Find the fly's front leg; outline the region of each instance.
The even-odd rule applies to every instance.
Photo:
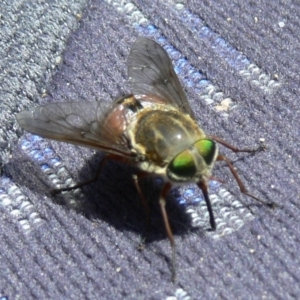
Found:
[[[254,153],[259,151],[263,151],[266,150],[266,146],[264,145],[260,145],[255,149],[240,149],[230,144],[224,140],[216,136],[209,136],[209,138],[210,138],[227,148],[234,152],[235,153],[241,152]]]
[[[218,155],[216,160],[219,161],[225,161],[231,172],[237,182],[241,192],[246,195],[267,206],[271,208],[275,207],[274,206],[274,203],[268,202],[266,202],[260,199],[248,192],[245,186],[239,176],[232,163],[226,156],[222,155]]]
[[[204,196],[204,197],[209,214],[211,228],[212,230],[216,230],[216,224],[212,208],[208,193],[208,188],[206,183],[204,182],[199,182],[197,185],[201,190]]]

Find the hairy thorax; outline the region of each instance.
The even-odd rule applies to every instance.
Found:
[[[194,120],[190,116],[175,109],[169,109],[164,105],[157,105],[156,109],[144,109],[139,112],[136,118],[136,123],[132,132],[131,140],[133,144],[132,146],[142,154],[144,154],[147,160],[154,162],[158,165],[163,166],[167,164],[171,160],[179,153],[184,150],[189,148],[193,143],[200,139],[205,137],[204,132],[199,128]]]

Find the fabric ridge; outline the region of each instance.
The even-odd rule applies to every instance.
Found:
[[[298,218],[300,206],[299,174],[300,164],[298,147],[300,134],[299,79],[299,44],[300,4],[296,1],[180,1],[129,1],[113,0],[38,2],[24,0],[4,1],[0,4],[1,35],[0,40],[0,153],[1,157],[0,196],[1,216],[0,220],[1,254],[0,299],[253,299],[300,299],[300,260],[298,256],[300,233]],[[171,250],[159,208],[158,197],[163,184],[160,178],[145,178],[141,185],[151,208],[149,229],[145,229],[145,212],[132,178],[133,168],[117,162],[105,164],[97,181],[78,189],[53,195],[52,189],[90,180],[96,173],[104,154],[95,150],[42,138],[23,131],[15,119],[17,113],[46,103],[98,101],[105,107],[115,99],[131,93],[127,71],[127,60],[131,47],[138,37],[147,37],[161,45],[170,57],[199,125],[208,135],[217,136],[240,148],[254,148],[265,144],[266,150],[254,153],[234,153],[220,145],[220,152],[230,158],[248,191],[261,199],[277,205],[272,209],[242,194],[225,163],[217,162],[208,188],[217,225],[216,231],[210,231],[208,212],[200,189],[194,183],[172,189],[167,198],[167,209],[176,243],[177,267],[177,282],[172,284],[170,270]],[[148,241],[143,245],[145,235]]]

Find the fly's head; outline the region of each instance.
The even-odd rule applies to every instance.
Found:
[[[169,180],[175,183],[196,182],[207,182],[208,178],[210,177],[213,166],[218,154],[218,146],[212,139],[204,138],[199,140],[193,144],[188,148],[184,150],[175,156],[169,163],[167,167],[167,176]]]

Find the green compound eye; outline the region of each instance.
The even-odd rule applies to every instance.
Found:
[[[191,178],[195,175],[196,171],[196,168],[194,160],[192,155],[190,151],[189,150],[185,150],[176,156],[171,162],[168,168],[168,170],[172,173],[177,177],[184,178]]]
[[[205,161],[207,165],[209,165],[214,162],[213,161],[215,156],[216,149],[216,145],[214,141],[209,139],[204,139],[197,141],[194,145]]]

